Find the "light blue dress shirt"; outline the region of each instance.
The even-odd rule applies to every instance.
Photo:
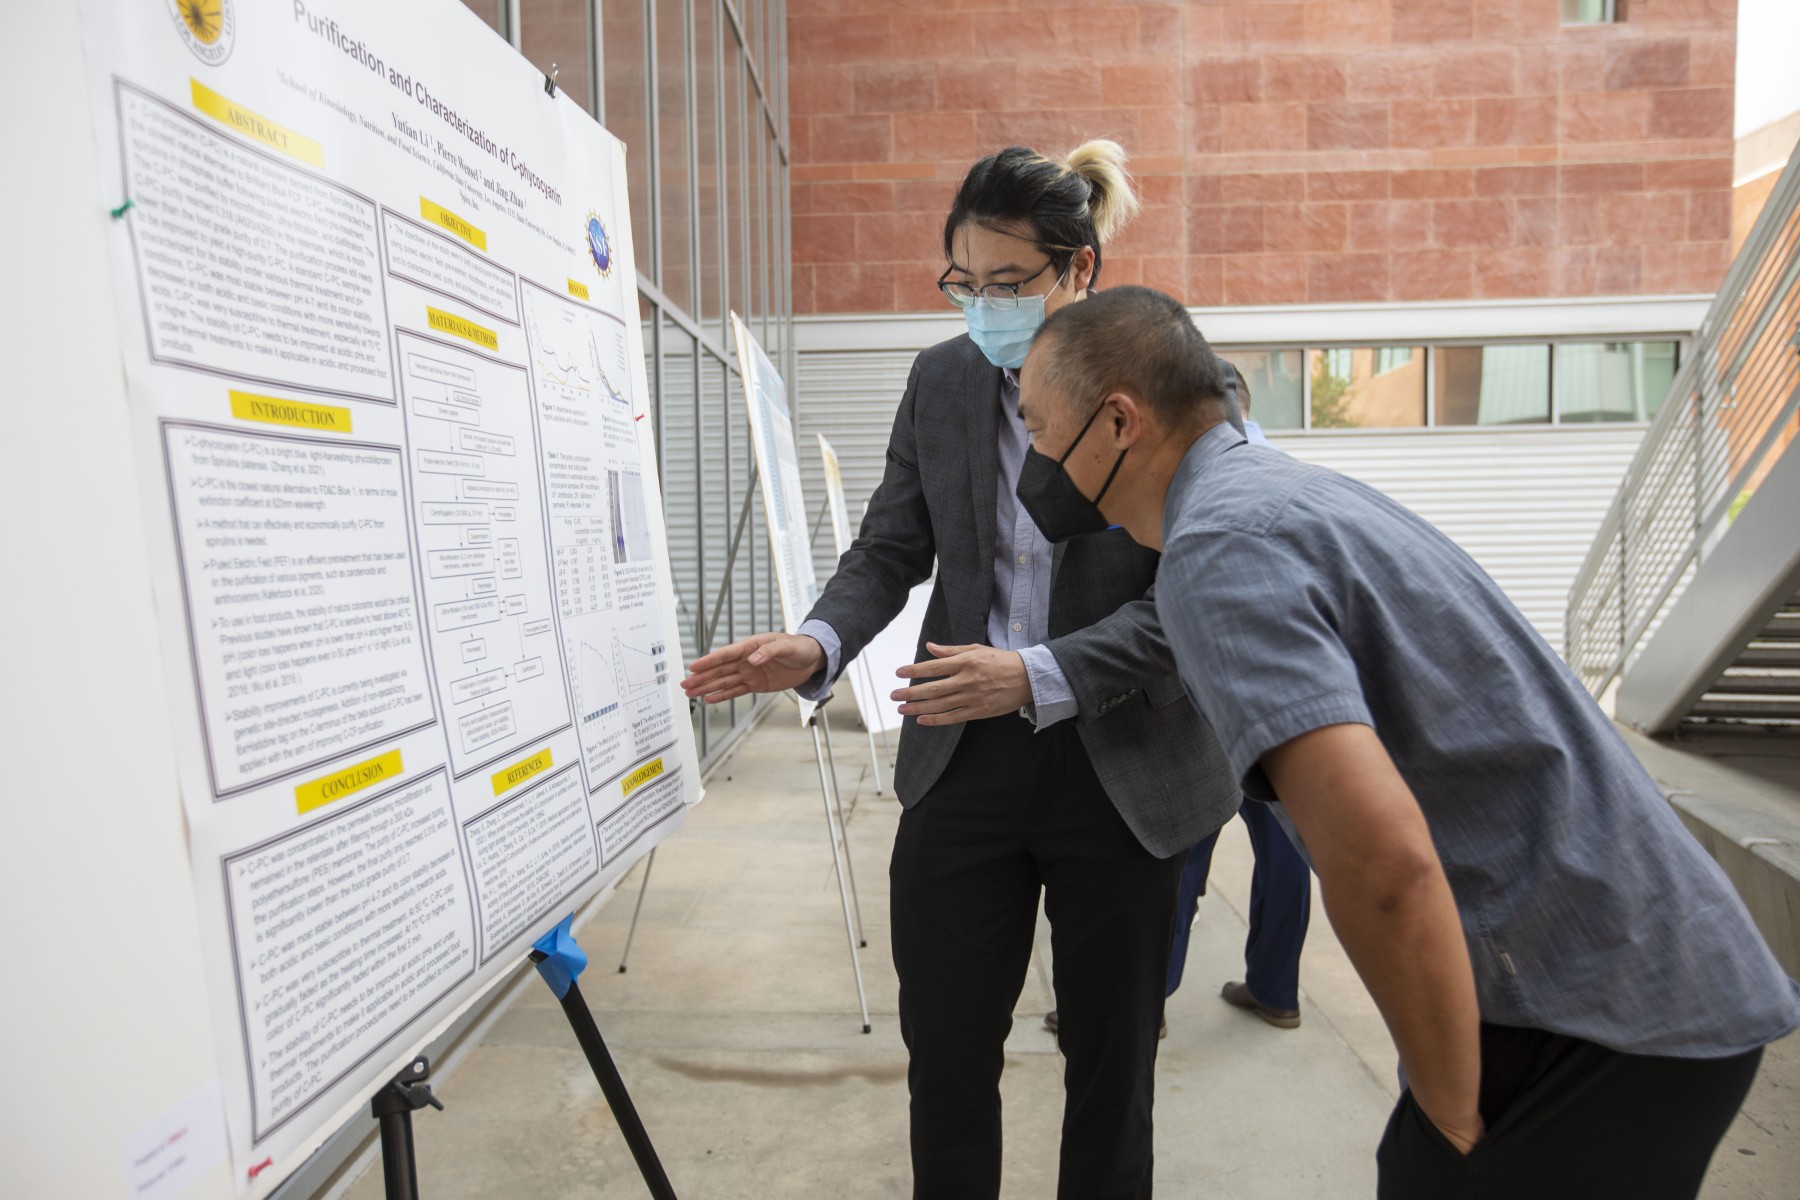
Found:
[[[1017,651],[1025,665],[1032,696],[1023,713],[1040,729],[1076,715],[1079,707],[1064,673],[1047,645],[1054,548],[1018,502],[1015,492],[1029,440],[1019,408],[1019,391],[1015,372],[1006,369],[1002,389],[1002,413],[997,440],[999,476],[995,500],[994,586],[987,621],[988,641],[994,648]],[[796,632],[816,639],[827,654],[826,668],[795,690],[807,700],[822,700],[841,671],[841,642],[834,628],[820,620],[806,620]]]

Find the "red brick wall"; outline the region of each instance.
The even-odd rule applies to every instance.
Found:
[[[1558,0],[1171,0],[1126,4],[1015,0],[789,0],[796,311],[805,312],[913,311],[940,307],[941,224],[956,181],[972,160],[1016,141],[1056,154],[1091,136],[1115,137],[1131,152],[1146,211],[1107,251],[1104,281],[1150,283],[1197,305],[1643,294],[1713,290],[1729,262],[1735,0],[1618,0],[1625,19],[1613,27],[1560,28]]]

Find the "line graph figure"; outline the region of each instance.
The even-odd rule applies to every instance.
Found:
[[[579,666],[577,685],[580,701],[580,719],[584,726],[617,714],[621,707],[620,693],[613,658],[585,641],[580,643]]]
[[[629,400],[617,389],[613,385],[610,378],[603,368],[596,368],[599,370],[601,387],[609,400],[630,410]]]
[[[615,633],[614,648],[620,672],[621,691],[628,696],[635,697],[666,684],[668,677],[666,658],[666,645],[659,641],[645,648],[622,642]]]
[[[621,718],[625,707],[666,685],[668,678],[666,644],[658,641],[646,647],[624,642],[615,633],[608,648],[597,647],[584,639],[578,643],[578,673],[576,681],[581,722],[584,727],[598,721]]]
[[[526,313],[536,373],[540,381],[556,389],[564,400],[597,401],[603,393],[611,398],[617,395],[601,366],[601,351],[590,320],[582,313],[566,306],[549,321],[543,321],[528,305]]]

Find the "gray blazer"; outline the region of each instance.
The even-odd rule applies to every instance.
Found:
[[[917,659],[927,658],[923,643],[985,644],[992,591],[1002,374],[964,334],[920,353],[912,368],[887,451],[884,479],[871,500],[858,535],[808,617],[829,623],[842,642],[841,663],[849,663],[902,609],[911,588],[930,577],[936,559],[937,578],[922,627]],[[1159,858],[1178,853],[1223,825],[1240,805],[1239,785],[1214,735],[1190,705],[1155,610],[1153,589],[1160,555],[1136,545],[1122,529],[1073,539],[1054,547],[1049,646],[1077,698],[1076,727],[1107,794],[1141,843]],[[928,792],[950,760],[964,726],[924,727],[908,716],[902,732],[895,784],[903,805],[912,807]]]

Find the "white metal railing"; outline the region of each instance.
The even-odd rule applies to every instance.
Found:
[[[1599,696],[1625,671],[1730,522],[1737,502],[1753,491],[1769,467],[1795,440],[1800,389],[1800,150],[1796,149],[1708,310],[1662,408],[1648,430],[1570,592],[1564,656],[1591,692]]]

